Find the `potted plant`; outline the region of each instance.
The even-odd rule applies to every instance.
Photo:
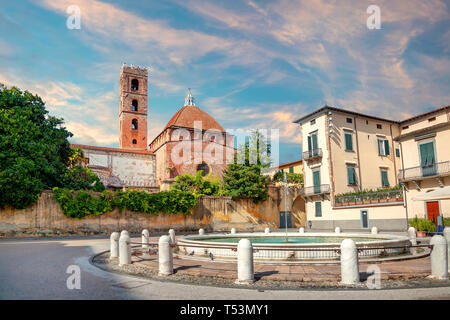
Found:
[[[416,217],[410,221],[410,226],[416,228],[417,232],[417,237],[421,238],[426,237],[427,233],[429,232],[433,232],[437,229],[433,221],[423,218],[418,218]]]

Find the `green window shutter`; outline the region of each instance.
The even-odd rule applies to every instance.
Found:
[[[395,150],[396,154],[396,157],[400,157],[400,151],[397,147]]]
[[[385,151],[385,155],[389,155],[390,154],[389,147],[389,142],[388,140],[384,140]]]
[[[308,151],[311,151],[312,149],[312,145],[311,136],[308,136]]]
[[[314,193],[316,194],[320,193],[320,171],[314,171],[313,173],[313,177]]]
[[[317,217],[321,217],[322,215],[322,211],[321,202],[315,202],[315,216]]]
[[[352,136],[353,135],[349,133],[345,133],[345,142],[346,150],[351,151],[353,151]]]
[[[294,173],[294,167],[289,167],[289,173]]]
[[[348,184],[351,185],[355,185],[356,183],[356,179],[355,168],[353,167],[347,167],[348,179]]]
[[[312,137],[312,146],[313,150],[317,150],[318,147],[317,134],[313,134]]]
[[[382,186],[385,187],[389,186],[388,175],[387,171],[383,170],[381,172],[382,182]]]

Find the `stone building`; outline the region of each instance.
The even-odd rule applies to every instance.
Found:
[[[148,150],[147,137],[148,69],[130,66],[124,64],[121,69],[120,82],[120,95],[119,118],[120,125],[119,148],[112,148],[73,144],[72,147],[78,147],[82,149],[87,160],[87,166],[97,174],[106,187],[111,189],[122,188],[133,188],[151,190],[166,190],[178,175],[186,173],[194,175],[201,169],[204,175],[210,174],[215,177],[220,177],[227,163],[227,159],[232,159],[235,150],[233,146],[233,136],[227,134],[225,130],[208,114],[196,106],[193,97],[190,92],[186,98],[184,107],[175,114],[163,130],[152,142]]]

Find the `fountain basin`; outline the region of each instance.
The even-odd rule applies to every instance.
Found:
[[[255,261],[267,262],[286,261],[338,261],[340,257],[340,245],[343,240],[349,238],[354,240],[358,248],[365,248],[358,253],[361,260],[402,255],[409,252],[408,247],[410,243],[409,238],[404,236],[381,234],[376,235],[351,233],[308,233],[304,234],[292,233],[287,233],[288,241],[286,243],[286,233],[249,233],[223,234],[211,234],[200,236],[188,236],[178,240],[179,249],[176,253],[180,256],[213,258],[223,260],[235,260],[237,256],[236,250],[238,241],[243,238],[249,239],[253,244]],[[392,248],[394,247],[404,247],[406,248]]]

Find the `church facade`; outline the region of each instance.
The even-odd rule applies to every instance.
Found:
[[[104,185],[110,189],[140,189],[152,191],[168,190],[177,176],[187,173],[193,175],[201,170],[204,176],[209,175],[220,178],[228,160],[232,159],[235,151],[233,144],[233,136],[229,135],[213,117],[195,105],[193,96],[189,93],[185,100],[184,106],[173,116],[162,131],[148,144],[147,139],[148,69],[124,65],[121,70],[120,79],[120,94],[119,117],[120,128],[119,141],[119,148],[113,148],[75,144],[71,145],[82,149],[86,158],[87,166],[97,174]]]

